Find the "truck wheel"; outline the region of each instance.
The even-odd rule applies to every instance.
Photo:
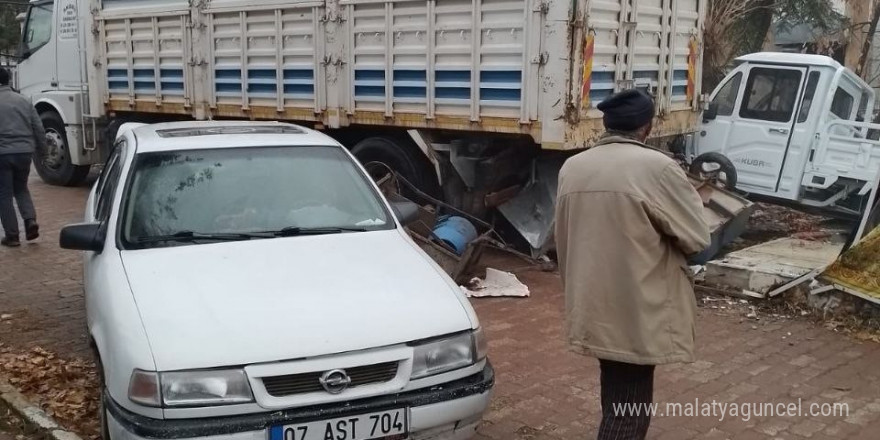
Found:
[[[690,173],[704,180],[709,180],[727,189],[735,190],[737,182],[737,174],[735,166],[727,157],[720,153],[714,152],[709,152],[696,157],[691,164],[689,170]]]
[[[40,116],[46,133],[46,149],[41,151],[34,151],[34,162],[36,170],[44,182],[54,185],[65,186],[74,186],[83,182],[88,175],[91,166],[77,166],[72,163],[64,124],[59,115],[53,112],[45,112]]]
[[[393,138],[374,137],[365,139],[356,144],[351,151],[364,166],[373,179],[379,180],[386,175],[388,169],[393,170],[420,190],[434,197],[439,193],[439,186],[433,174],[432,169],[425,159],[419,156],[410,148],[401,141]]]

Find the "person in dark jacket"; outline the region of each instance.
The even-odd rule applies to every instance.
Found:
[[[13,203],[14,198],[25,227],[25,236],[28,241],[38,238],[39,232],[34,205],[27,187],[31,164],[32,156],[36,148],[44,149],[46,140],[44,129],[39,116],[31,102],[11,89],[9,71],[0,67],[0,218],[5,234],[0,243],[4,246],[13,247],[20,246],[20,235],[18,221]]]

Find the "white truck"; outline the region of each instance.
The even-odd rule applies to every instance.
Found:
[[[726,145],[749,125],[738,120],[725,125],[724,111],[708,112],[704,136],[700,136],[702,39],[707,0],[32,0],[26,19],[17,87],[33,100],[43,119],[51,146],[37,155],[36,170],[49,184],[72,185],[84,180],[90,166],[106,159],[121,123],[201,119],[287,120],[321,129],[347,146],[376,175],[389,167],[423,191],[483,219],[497,209],[521,234],[537,254],[551,245],[556,175],[564,158],[590,146],[603,134],[602,115],[595,106],[614,91],[639,87],[655,97],[657,112],[652,142],[669,147],[689,162],[702,152],[730,154],[747,192],[800,200],[804,193],[795,185],[756,186],[755,163],[771,162],[753,149]],[[814,69],[796,55],[749,61],[779,72],[799,71],[794,92],[799,103]],[[860,83],[852,79],[854,98],[873,100],[873,93]],[[821,91],[841,80],[842,73],[827,73],[818,85]],[[713,153],[698,160],[694,168],[712,171],[703,158],[730,165]],[[795,150],[784,145],[765,145],[780,156],[790,156]],[[739,70],[730,76],[747,85],[749,72]],[[833,178],[815,184],[836,190]],[[736,177],[730,166],[723,174]]]
[[[656,97],[658,114],[654,137],[666,140],[696,131],[700,106],[701,31],[706,7],[706,0],[133,0],[33,0],[26,17],[18,88],[33,100],[44,121],[51,147],[37,156],[36,169],[45,181],[68,186],[84,180],[90,166],[105,160],[120,123],[199,119],[250,119],[283,120],[319,128],[348,146],[362,162],[386,164],[418,187],[480,217],[498,207],[537,250],[548,242],[552,225],[553,183],[562,154],[591,146],[603,131],[597,103],[617,90],[638,86]]]
[[[716,172],[726,174],[732,169],[736,182],[727,182],[754,199],[792,205],[800,209],[849,218],[858,218],[868,202],[880,165],[880,125],[872,124],[875,101],[874,90],[850,70],[828,57],[813,55],[773,53],[757,53],[739,58],[737,67],[729,73],[712,95],[695,143],[691,143],[688,157],[699,157],[692,165],[694,172],[700,172],[704,158]]]

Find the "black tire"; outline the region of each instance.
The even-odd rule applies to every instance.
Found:
[[[357,143],[351,151],[354,156],[363,164],[372,178],[378,180],[387,174],[387,170],[390,169],[397,173],[422,191],[434,197],[439,194],[439,186],[430,163],[414,145],[409,145],[402,139],[379,137],[365,139]]]
[[[689,168],[690,173],[704,180],[710,180],[726,188],[732,190],[736,188],[737,180],[737,174],[735,166],[727,157],[720,153],[714,152],[710,152],[702,154],[693,160]],[[705,166],[711,164],[718,165],[711,170],[707,170]]]
[[[39,176],[48,184],[62,186],[75,186],[80,184],[87,178],[91,166],[79,166],[72,164],[69,152],[69,146],[65,130],[65,126],[59,115],[53,112],[44,112],[41,116],[42,123],[46,132],[47,146],[45,150],[34,152],[34,165]]]

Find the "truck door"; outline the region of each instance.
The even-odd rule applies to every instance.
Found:
[[[56,46],[56,75],[59,88],[63,90],[81,90],[86,77],[83,73],[81,60],[85,59],[82,52],[84,48],[79,31],[81,18],[77,8],[77,0],[58,0],[55,12]]]
[[[699,139],[699,154],[711,152],[722,152],[727,143],[733,124],[736,104],[742,90],[743,80],[748,71],[733,71],[722,83],[712,95],[710,107],[712,107],[715,114],[713,118],[704,120]]]
[[[795,111],[802,93],[807,69],[805,67],[769,66],[756,65],[749,67],[744,89],[737,110],[732,117],[730,130],[723,153],[735,164],[738,176],[738,189],[770,195],[776,192],[781,172],[794,128],[795,120]]]

